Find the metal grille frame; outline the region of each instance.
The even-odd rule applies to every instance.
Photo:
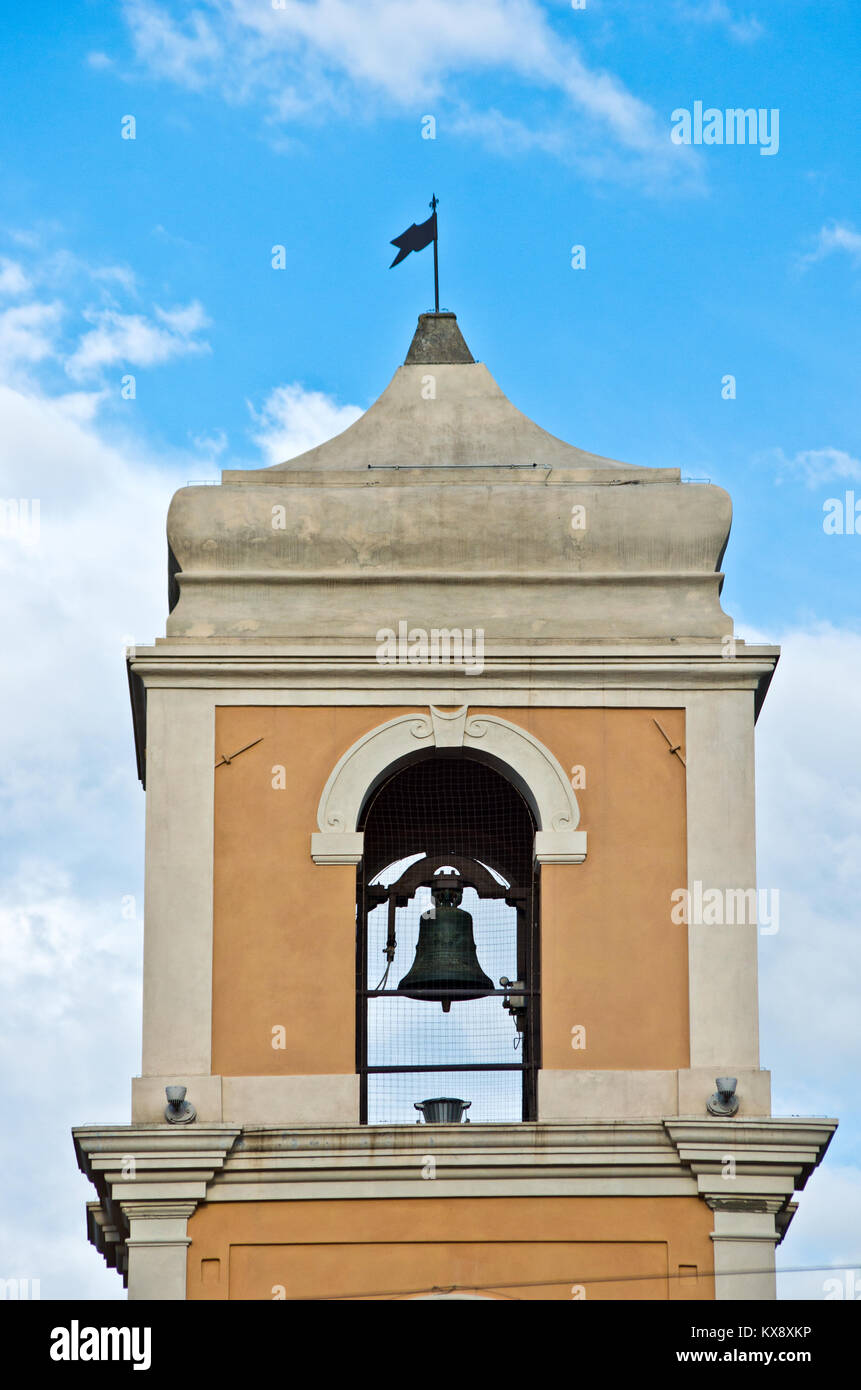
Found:
[[[399,766],[372,791],[359,822],[365,833],[365,854],[357,869],[356,956],[356,1066],[360,1081],[360,1121],[363,1125],[392,1122],[374,1119],[373,1079],[390,1076],[395,1087],[399,1076],[427,1075],[430,1094],[433,1074],[509,1072],[521,1075],[520,1120],[529,1122],[537,1119],[537,1073],[541,1063],[540,1006],[539,866],[534,861],[535,819],[522,793],[499,771],[465,752],[455,755],[419,754],[411,764]],[[497,901],[516,910],[517,979],[523,981],[527,1007],[517,1062],[462,1061],[374,1063],[369,1056],[369,1011],[374,1000],[413,998],[416,992],[374,988],[380,967],[368,960],[369,914],[386,903],[390,939],[395,911],[413,902],[417,890],[431,886],[436,871],[444,866],[456,869],[464,889],[473,889],[481,902]],[[412,856],[415,860],[394,881],[378,882],[385,870]],[[454,998],[475,998],[475,991],[453,991]],[[511,990],[500,987],[491,993],[501,1001]],[[501,884],[489,868],[506,881]]]

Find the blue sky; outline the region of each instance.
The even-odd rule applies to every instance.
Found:
[[[419,311],[433,306],[430,251],[389,270],[391,238],[425,216],[432,190],[439,196],[441,298],[513,402],[549,430],[592,452],[708,478],[731,491],[735,511],[723,604],[742,632],[782,641],[785,653],[758,728],[759,881],[781,892],[781,932],[761,940],[763,1064],[773,1069],[779,1110],[840,1115],[842,1127],[779,1255],[787,1265],[861,1262],[861,1123],[858,1118],[861,811],[857,684],[861,673],[860,536],[824,533],[823,502],[861,489],[858,314],[861,283],[857,74],[861,19],[855,0],[665,0],[659,4],[587,0],[585,9],[534,0],[373,0],[202,1],[194,6],[136,1],[31,8],[9,20],[0,66],[5,109],[0,136],[0,489],[4,498],[40,500],[40,533],[7,523],[0,541],[7,662],[3,693],[2,983],[5,1114],[41,1095],[32,1165],[22,1173],[8,1126],[0,1143],[13,1201],[0,1223],[10,1275],[41,1277],[44,1295],[118,1296],[119,1284],[83,1241],[84,1182],[74,1176],[70,1124],[127,1118],[128,1077],[138,1070],[143,798],[135,783],[122,648],[164,631],[164,513],[174,488],[231,467],[275,462],[338,432],[377,397],[404,356]],[[672,112],[704,107],[779,110],[779,147],[672,144]],[[784,1293],[822,1297],[822,1275],[784,1281]],[[586,269],[571,269],[572,245],[586,246]],[[272,246],[286,246],[286,269],[272,269]],[[736,377],[736,399],[721,398],[725,375]],[[136,398],[122,399],[121,379],[134,375]],[[135,140],[120,138],[125,116],[135,116]],[[421,138],[425,116],[435,117],[436,139]]]

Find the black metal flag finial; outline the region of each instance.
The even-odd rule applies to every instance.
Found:
[[[403,260],[410,252],[423,250],[432,240],[434,249],[434,280],[435,312],[439,313],[438,246],[437,207],[439,201],[434,193],[429,205],[432,210],[431,217],[421,224],[413,224],[400,236],[392,239],[391,244],[398,248],[398,253],[389,268],[392,268]]]

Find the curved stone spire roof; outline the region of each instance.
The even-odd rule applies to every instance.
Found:
[[[184,487],[173,497],[168,520],[172,607],[167,628],[170,639],[287,642],[302,650],[372,652],[375,634],[403,619],[420,629],[481,629],[497,658],[580,643],[714,641],[731,631],[731,621],[720,607],[720,564],[730,527],[730,499],[720,487],[683,485],[678,468],[635,467],[584,452],[541,429],[507,399],[483,364],[473,361],[453,314],[422,314],[405,362],[377,401],[344,433],[286,462],[264,469],[224,470],[221,487]]]
[[[452,312],[421,314],[407,357],[377,401],[355,422],[335,438],[273,467],[282,470],[316,471],[403,465],[418,466],[516,465],[619,470],[618,462],[578,449],[545,431],[510,402],[484,365],[474,361]]]

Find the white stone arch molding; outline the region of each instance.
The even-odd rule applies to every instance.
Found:
[[[586,856],[586,832],[578,829],[579,809],[573,789],[560,763],[541,742],[517,725],[491,714],[470,715],[467,706],[448,713],[431,706],[427,714],[415,712],[397,717],[368,732],[345,753],[333,769],[324,788],[318,808],[318,831],[311,835],[311,855],[317,865],[358,865],[363,853],[363,834],[358,828],[359,817],[368,792],[388,769],[422,750],[463,748],[498,764],[528,800],[536,817],[535,854],[538,863],[582,863]]]

